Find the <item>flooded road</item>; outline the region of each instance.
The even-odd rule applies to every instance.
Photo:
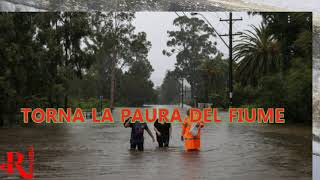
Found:
[[[172,179],[227,179],[310,179],[312,175],[311,127],[295,125],[253,125],[220,123],[222,124],[207,124],[202,131],[202,146],[200,152],[185,152],[180,139],[181,125],[173,125],[173,137],[170,142],[170,149],[158,149],[149,136],[145,132],[145,152],[129,152],[130,129],[126,129],[119,123],[112,125],[102,125],[87,123],[86,124],[70,125],[61,127],[29,128],[6,128],[0,129],[1,136],[0,141],[0,163],[4,161],[4,156],[3,152],[27,150],[28,146],[33,145],[35,150],[35,179],[55,179],[59,180],[68,179],[149,179],[157,180]],[[0,170],[0,179],[18,179],[18,175],[8,176]],[[222,119],[228,118],[226,112],[219,112]],[[118,116],[119,108],[114,113],[114,117]],[[152,124],[148,125],[153,131]]]

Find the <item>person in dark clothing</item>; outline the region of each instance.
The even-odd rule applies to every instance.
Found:
[[[169,141],[171,136],[172,130],[171,123],[164,122],[160,123],[157,118],[154,124],[154,128],[156,135],[159,146],[160,147],[168,147],[169,145]]]
[[[154,137],[152,133],[149,129],[146,123],[141,123],[138,121],[137,121],[134,123],[131,122],[131,117],[127,119],[124,124],[125,128],[131,127],[132,128],[131,133],[130,144],[130,148],[131,150],[135,150],[137,147],[139,151],[143,151],[144,149],[144,130],[146,130],[151,137],[154,143],[155,140]]]

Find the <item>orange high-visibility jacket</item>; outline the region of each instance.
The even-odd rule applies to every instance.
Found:
[[[184,120],[184,122],[182,126],[182,136],[184,137],[185,147],[186,150],[200,150],[200,141],[201,143],[200,137],[200,133],[202,127],[203,129],[204,125],[201,121],[200,124],[200,128],[199,128],[197,136],[193,136],[190,132],[190,130],[192,126],[192,121],[191,123],[188,117]]]

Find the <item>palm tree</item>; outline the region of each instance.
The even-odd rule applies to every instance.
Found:
[[[256,86],[259,79],[266,74],[279,71],[281,68],[281,60],[282,58],[280,48],[280,44],[272,34],[268,33],[267,26],[263,23],[257,27],[252,25],[252,30],[248,30],[244,32],[236,42],[237,44],[234,48],[234,60],[238,63],[236,70],[236,76],[240,82],[244,85],[249,85]]]

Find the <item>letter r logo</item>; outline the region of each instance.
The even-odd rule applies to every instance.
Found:
[[[34,152],[33,147],[30,147],[28,150],[28,156],[29,168],[29,172],[25,171],[22,165],[22,164],[24,160],[24,156],[22,153],[18,152],[8,152],[6,153],[7,157],[7,162],[3,164],[0,165],[0,170],[6,171],[8,174],[12,174],[14,173],[14,169],[17,169],[21,177],[25,179],[29,179],[33,178],[33,170]]]

